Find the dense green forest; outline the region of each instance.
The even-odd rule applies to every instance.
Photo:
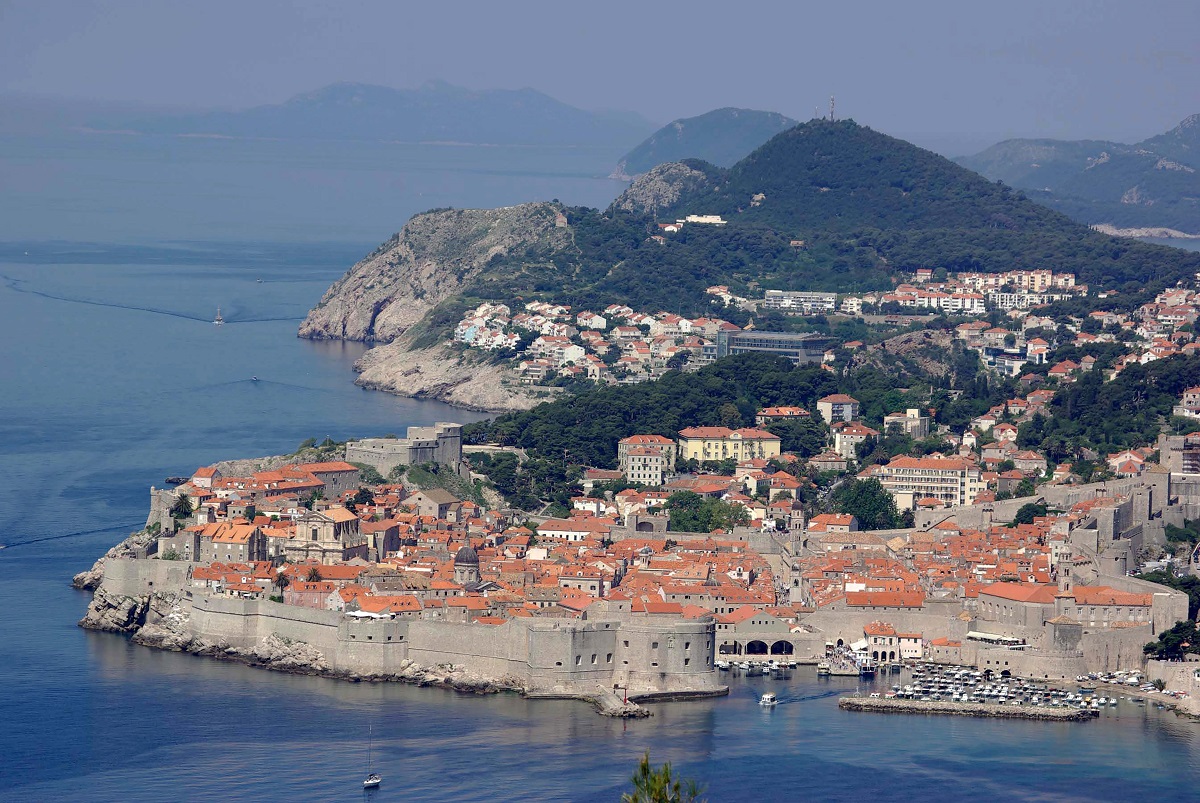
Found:
[[[491,420],[469,424],[463,431],[467,443],[493,442],[524,447],[534,456],[605,468],[616,467],[617,441],[634,434],[656,434],[674,438],[679,430],[691,426],[753,426],[755,413],[763,406],[790,404],[812,407],[817,399],[838,391],[837,381],[830,373],[815,367],[797,367],[782,358],[754,353],[723,359],[694,373],[669,372],[657,381],[596,388],[525,411],[506,414]]]
[[[1053,463],[1077,457],[1083,448],[1094,449],[1103,455],[1129,447],[1152,445],[1164,428],[1172,426],[1172,409],[1185,389],[1200,384],[1200,358],[1176,356],[1168,359],[1127,367],[1113,382],[1105,382],[1101,371],[1096,370],[1082,376],[1078,381],[1059,390],[1051,404],[1047,416],[1037,416],[1019,427],[1018,446],[1043,450]]]
[[[1131,281],[1161,286],[1192,277],[1200,263],[1200,257],[1183,251],[1100,235],[1000,183],[996,183],[931,152],[848,121],[811,121],[778,135],[725,173],[723,182],[713,191],[681,199],[672,212],[719,213],[738,223],[762,223],[789,237],[837,233],[854,246],[884,258],[892,269],[908,271],[920,267],[991,271],[1040,267],[1076,273],[1081,282],[1111,288]],[[765,196],[756,206],[750,200],[757,194]]]
[[[595,387],[535,408],[467,425],[464,432],[467,443],[496,443],[525,448],[532,460],[520,467],[512,457],[477,459],[477,466],[513,504],[529,509],[542,499],[566,504],[578,491],[579,465],[615,468],[618,440],[634,434],[657,434],[672,438],[688,426],[753,426],[755,413],[764,406],[795,405],[813,409],[817,399],[835,392],[851,394],[861,402],[864,422],[880,429],[883,416],[915,406],[932,410],[934,422],[957,433],[966,429],[972,418],[1024,392],[1015,380],[999,378],[980,371],[975,354],[956,345],[945,357],[953,367],[953,380],[925,375],[911,362],[893,355],[891,364],[863,366],[840,376],[813,366],[796,367],[782,358],[753,353],[726,358],[692,373],[670,372],[657,381],[628,385]],[[1200,384],[1200,357],[1179,356],[1125,369],[1115,381],[1105,383],[1099,369],[1060,389],[1045,413],[1019,425],[1018,446],[1043,451],[1052,463],[1072,461],[1086,473],[1109,453],[1128,447],[1152,445],[1160,432],[1194,430],[1194,422],[1171,417],[1172,408],[1184,389]],[[949,448],[938,436],[917,442],[903,434],[889,433],[867,441],[860,451],[859,464],[882,463],[899,454],[921,455]],[[773,424],[769,427],[783,438],[783,448],[808,458],[824,449],[828,430],[821,420],[809,420]]]

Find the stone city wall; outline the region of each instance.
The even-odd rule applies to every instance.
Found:
[[[102,589],[109,595],[142,597],[157,593],[178,597],[173,613],[186,620],[182,628],[190,635],[211,643],[222,643],[242,652],[252,652],[270,637],[306,644],[320,652],[329,670],[350,675],[392,675],[406,658],[424,666],[452,664],[483,678],[513,681],[527,690],[571,694],[591,694],[599,686],[628,685],[631,694],[723,694],[714,666],[715,625],[711,620],[683,621],[672,619],[638,621],[514,620],[502,625],[463,624],[415,619],[353,619],[341,613],[217,595],[189,587],[188,570],[193,565],[181,561],[115,560],[107,567]]]

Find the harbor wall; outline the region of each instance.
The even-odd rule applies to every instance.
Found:
[[[314,669],[352,676],[395,676],[408,660],[422,666],[454,665],[476,676],[535,692],[575,695],[595,694],[597,687],[627,686],[631,695],[675,694],[704,695],[726,693],[715,670],[715,623],[712,619],[682,620],[671,618],[574,620],[570,619],[511,620],[501,625],[414,619],[357,619],[335,612],[213,594],[189,587],[188,570],[192,564],[176,561],[120,559],[107,565],[102,588],[109,597],[145,597],[165,594],[172,604],[166,616],[150,607],[146,624],[162,624],[182,631],[183,635],[252,655],[272,636],[290,643],[307,645],[320,654]]]

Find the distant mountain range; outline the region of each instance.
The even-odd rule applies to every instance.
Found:
[[[714,110],[695,117],[677,119],[660,129],[624,156],[614,171],[614,177],[629,178],[643,174],[660,164],[679,161],[690,158],[702,160],[721,167],[730,167],[777,134],[797,125],[797,121],[778,113],[728,107]]]
[[[259,106],[243,110],[194,113],[94,113],[88,116],[89,127],[154,134],[219,136],[243,138],[357,140],[547,146],[594,146],[618,148],[653,131],[654,124],[632,112],[591,112],[568,105],[536,90],[472,90],[433,80],[412,91],[358,83],[338,83],[293,97],[280,104]]]
[[[1120,229],[1163,227],[1191,234],[1200,234],[1200,115],[1191,115],[1170,131],[1132,145],[1098,140],[1069,141],[1046,139],[1015,139],[1001,142],[975,155],[956,159],[960,164],[993,179],[1027,191],[1030,198],[1058,210],[1085,224],[1107,224]]]

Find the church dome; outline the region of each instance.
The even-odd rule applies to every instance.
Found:
[[[465,545],[456,552],[454,559],[455,566],[470,565],[479,566],[479,558],[475,551],[469,545]]]

